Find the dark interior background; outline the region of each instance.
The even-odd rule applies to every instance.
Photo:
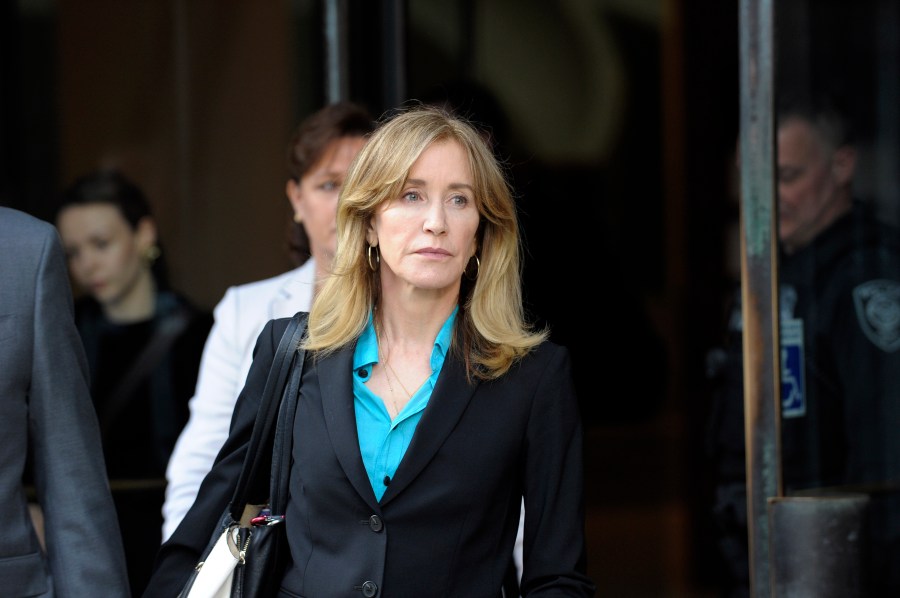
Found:
[[[727,291],[739,275],[734,150],[738,132],[739,2],[669,0],[544,2],[540,0],[410,0],[406,2],[348,0],[348,95],[379,115],[391,110],[389,81],[401,76],[407,100],[450,99],[491,131],[517,190],[526,245],[526,306],[536,322],[550,324],[554,339],[571,347],[587,431],[589,566],[605,596],[715,596],[718,568],[710,537],[703,442],[707,403],[704,375],[704,353],[720,340]],[[257,3],[190,1],[127,3],[114,0],[21,2],[0,0],[0,202],[50,220],[56,193],[80,173],[101,165],[117,165],[142,185],[154,204],[174,285],[210,309],[229,287],[289,269],[284,233],[290,210],[284,196],[284,147],[295,124],[326,101],[322,3],[312,0]],[[868,116],[869,144],[892,147],[887,173],[873,169],[861,185],[883,199],[884,210],[897,215],[897,41],[898,7],[887,0],[845,2],[806,0],[779,12],[779,76],[785,80],[834,81],[853,92],[859,113]],[[405,77],[386,61],[397,39],[386,34],[400,9]]]

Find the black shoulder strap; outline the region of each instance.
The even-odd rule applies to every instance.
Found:
[[[285,388],[278,416],[273,444],[270,479],[270,509],[273,514],[283,515],[286,508],[294,428],[294,422],[297,406],[305,356],[303,350],[299,350],[290,372],[290,376]]]
[[[300,341],[305,333],[308,314],[304,312],[297,312],[291,319],[277,348],[260,402],[259,409],[252,432],[247,452],[230,507],[234,520],[240,520],[255,480],[258,480],[264,467],[272,463],[273,457],[272,453],[268,453],[267,448],[273,446],[276,425],[278,421],[283,396],[289,396],[288,400],[293,403],[292,414],[296,404],[296,395],[285,392],[287,377],[293,371],[297,371],[297,384],[302,371],[305,352],[300,347]]]
[[[154,333],[149,342],[135,359],[132,366],[114,388],[103,407],[99,423],[101,438],[105,438],[108,431],[132,397],[133,392],[158,364],[177,338],[188,326],[190,319],[187,308],[180,306],[177,310],[166,316],[157,325]]]

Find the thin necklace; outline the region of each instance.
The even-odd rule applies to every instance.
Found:
[[[407,388],[403,385],[402,381],[396,373],[396,372],[388,361],[386,359],[385,364],[391,372],[398,383],[410,399],[412,397],[412,393],[409,392]],[[388,378],[389,389],[390,387],[390,383]]]
[[[393,396],[395,392],[390,380],[390,377],[387,372],[387,369],[385,369],[385,379],[388,385],[390,391]],[[379,347],[379,359],[387,365],[387,361],[383,359],[383,355]],[[398,381],[399,383],[399,378]]]
[[[392,419],[398,416],[401,410],[398,406],[395,398],[394,397],[396,393],[391,382],[387,369],[384,369],[384,376],[391,394],[390,402],[394,409],[394,415],[390,415],[390,411],[388,410],[389,415]],[[379,357],[379,361],[384,362],[387,366],[387,361],[383,359],[381,348],[379,347],[378,351]],[[400,382],[398,377],[397,381]]]
[[[375,323],[379,360],[384,363],[385,367],[384,372],[386,381],[392,396],[393,397],[395,395],[395,391],[391,382],[391,376],[387,374],[389,369],[407,396],[407,400],[411,399],[412,395],[402,382],[396,372],[390,364],[388,359],[384,358],[384,355],[382,351],[382,343],[378,339],[378,332],[377,319]],[[399,415],[400,409],[395,401],[392,397],[391,402],[393,404],[396,414]]]

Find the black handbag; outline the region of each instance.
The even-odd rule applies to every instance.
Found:
[[[305,354],[299,345],[305,331],[308,314],[300,311],[291,320],[279,344],[265,386],[243,466],[232,498],[197,565],[178,598],[193,598],[201,596],[256,598],[275,595],[288,559],[288,549],[283,515],[287,500],[287,490],[292,442],[292,430]],[[270,491],[268,503],[261,505],[249,504],[252,488],[260,487],[267,463],[271,463],[269,481]]]

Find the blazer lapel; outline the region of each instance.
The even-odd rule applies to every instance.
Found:
[[[365,499],[373,509],[377,509],[378,505],[361,457],[355,414],[352,380],[352,359],[355,348],[354,344],[324,358],[314,358],[318,372],[318,380],[322,399],[324,416],[333,449],[348,479],[361,497]]]
[[[432,459],[456,425],[478,386],[467,384],[464,364],[450,353],[446,359],[431,397],[415,432],[411,442],[390,484],[382,498],[381,505],[386,504],[412,482],[419,473]]]

